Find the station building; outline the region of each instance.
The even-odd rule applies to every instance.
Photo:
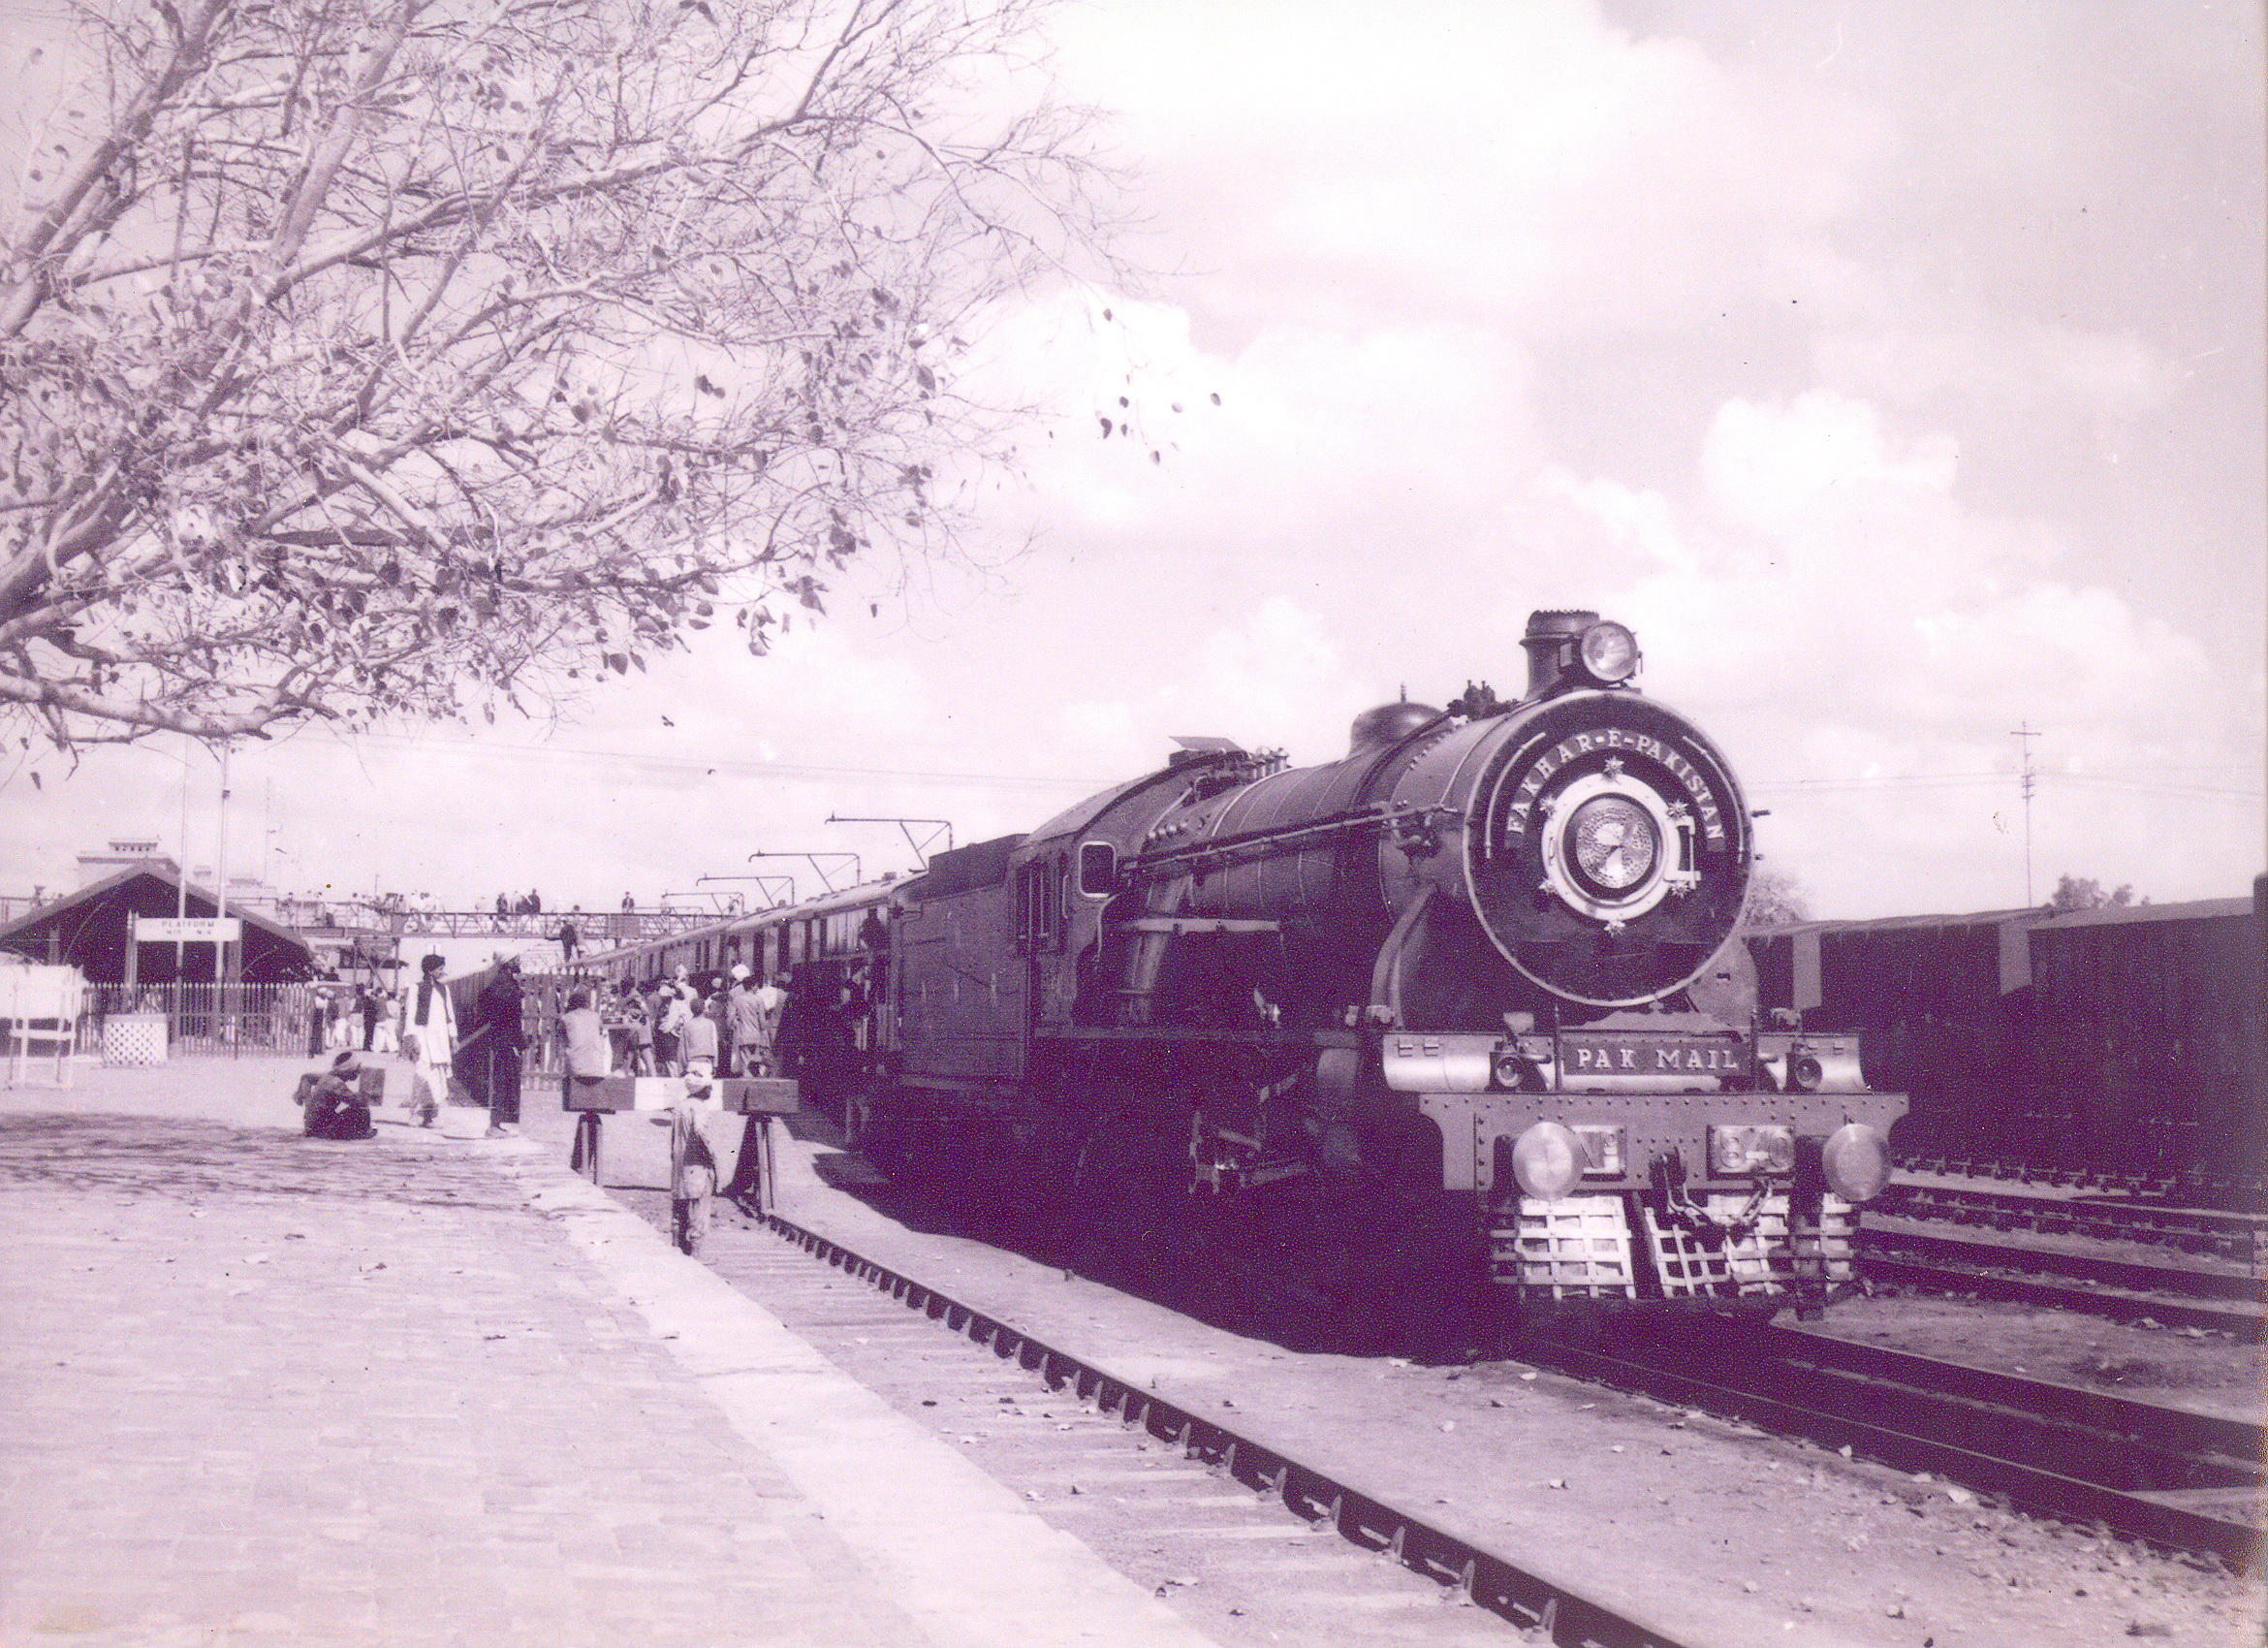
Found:
[[[220,947],[211,942],[130,941],[134,919],[211,918],[220,912],[215,895],[184,880],[174,862],[155,854],[154,843],[113,842],[110,855],[81,855],[82,875],[91,869],[96,874],[73,893],[45,902],[0,926],[0,951],[35,964],[76,967],[89,984],[113,985],[217,981],[221,970]],[[318,965],[309,943],[299,934],[232,901],[228,916],[241,920],[241,944],[232,974],[245,984],[279,984],[315,978]]]

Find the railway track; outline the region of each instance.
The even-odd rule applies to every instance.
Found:
[[[1940,1226],[1875,1217],[1861,1230],[1858,1271],[1866,1280],[2064,1309],[2128,1321],[2153,1321],[2169,1327],[2194,1327],[2258,1343],[2268,1325],[2262,1283],[2250,1275],[2185,1264],[2135,1261],[2089,1252],[1949,1232]]]
[[[2015,1158],[1960,1156],[1902,1149],[1895,1153],[1896,1173],[1909,1182],[1919,1175],[1979,1188],[1988,1185],[2012,1185],[2032,1193],[2064,1193],[2095,1198],[2133,1199],[2136,1205],[2182,1211],[2232,1210],[2239,1218],[2257,1218],[2252,1211],[2268,1204],[2268,1180],[2257,1175],[2047,1166]]]
[[[1894,1180],[1868,1209],[1868,1217],[1940,1222],[1989,1230],[2000,1236],[2026,1235],[2158,1248],[2245,1268],[2254,1278],[2268,1278],[2268,1216],[2183,1206],[2129,1196],[2000,1188],[1969,1180],[1908,1176]]]
[[[1268,1625],[1223,1642],[1315,1639],[1441,1644],[1502,1642],[1505,1622],[1536,1641],[1671,1644],[1667,1630],[1615,1610],[1519,1552],[1494,1552],[1449,1524],[1456,1512],[1416,1513],[1427,1498],[1404,1482],[1400,1505],[1268,1445],[1266,1416],[1223,1418],[1128,1381],[917,1279],[781,1220],[738,1229],[703,1255],[866,1382],[970,1449],[989,1472],[1044,1506],[1043,1514],[1163,1594],[1185,1593],[1213,1631],[1221,1613]],[[1806,1404],[1783,1390],[1744,1390],[1724,1377],[1723,1344],[1669,1358],[1673,1370],[1707,1367],[1717,1378],[1672,1386],[1655,1372],[1533,1355],[1574,1374],[1839,1447],[1906,1472],[1926,1472],[2010,1504],[2244,1568],[2255,1560],[2249,1518],[2261,1496],[2258,1428],[2198,1447],[2169,1442],[2134,1448],[2150,1406],[2063,1389],[2062,1400],[2086,1399],[2093,1421],[2072,1427],[2030,1414],[2040,1382],[2017,1379],[1953,1403],[1916,1383],[1822,1364],[1805,1375],[1831,1394]],[[1811,1363],[1866,1352],[1804,1334]],[[2083,1474],[2070,1462],[2079,1452],[2093,1456]],[[2002,1444],[1998,1431],[2032,1440]]]
[[[1681,1639],[1659,1625],[1633,1617],[1554,1576],[1540,1561],[1492,1551],[1437,1521],[1390,1503],[1330,1470],[1287,1456],[1253,1432],[1129,1380],[775,1214],[764,1218],[777,1244],[712,1243],[704,1259],[729,1281],[742,1282],[834,1360],[970,1448],[985,1466],[1126,1571],[1155,1579],[1161,1595],[1201,1586],[1214,1617],[1263,1619],[1278,1638],[1476,1648],[1505,1642],[1508,1624],[1527,1641],[1613,1648],[1679,1648]]]
[[[1754,1423],[1995,1495],[2029,1512],[2105,1527],[2175,1550],[2207,1555],[2241,1572],[2258,1560],[2256,1523],[2264,1486],[2262,1431],[2255,1426],[2097,1392],[1843,1341],[1805,1328],[1710,1321],[1661,1325],[1605,1348],[1554,1339],[1522,1346],[1523,1353],[1571,1374]]]

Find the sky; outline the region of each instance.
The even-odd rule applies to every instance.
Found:
[[[1760,809],[1759,848],[1825,918],[1979,910],[2044,901],[2063,872],[2163,902],[2243,896],[2267,863],[2268,523],[2261,8],[2252,3],[1685,4],[1676,0],[1448,0],[1401,6],[1086,0],[1055,28],[1060,92],[1113,111],[1104,141],[1134,176],[1144,288],[1048,292],[1003,319],[981,369],[1055,409],[1024,435],[1025,475],[992,497],[970,566],[874,566],[837,582],[832,614],[755,660],[724,642],[610,688],[566,724],[403,730],[344,745],[317,731],[234,753],[228,864],[290,891],[426,893],[457,908],[537,888],[549,908],[704,903],[766,872],[820,889],[805,853],[854,854],[865,876],[913,867],[904,831],[830,816],[946,819],[956,845],[1029,829],[1087,794],[1161,764],[1176,734],[1222,735],[1307,765],[1340,758],[1354,715],[1399,695],[1438,704],[1478,679],[1515,690],[1530,608],[1591,607],[1636,629],[1646,691],[1696,718],[1726,753]],[[0,761],[0,893],[69,887],[78,850],[149,834],[202,867],[219,850],[218,766],[172,742],[87,754],[36,788]]]

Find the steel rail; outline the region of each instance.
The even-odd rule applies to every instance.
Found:
[[[2268,1314],[2260,1307],[2188,1301],[2112,1288],[2079,1280],[2056,1281],[1942,1261],[1900,1257],[1862,1251],[1857,1262],[1860,1275],[1871,1281],[2063,1309],[2126,1322],[2154,1321],[2168,1327],[2194,1327],[2258,1343],[2268,1331]]]
[[[1994,1255],[1988,1262],[2006,1268],[2063,1272],[2136,1291],[2167,1291],[2213,1299],[2259,1302],[2268,1286],[2259,1276],[2228,1270],[2204,1269],[2192,1264],[2155,1263],[2067,1248],[2048,1248],[1926,1228],[1910,1215],[1880,1215],[1870,1212],[1869,1222],[1862,1227],[1861,1242],[1938,1252],[1947,1255]]]
[[[2203,1328],[2258,1343],[2268,1325],[2268,1302],[2258,1282],[2244,1278],[2207,1277],[2186,1268],[2140,1265],[2084,1254],[1881,1227],[1878,1222],[1860,1231],[1856,1263],[1860,1275],[1871,1280],[2051,1306],[2128,1321],[2148,1319],[2166,1325]]]
[[[2178,1464],[2200,1461],[2209,1469],[2237,1471],[2252,1487],[2261,1485],[2268,1467],[2268,1438],[2258,1424],[2151,1402],[2095,1388],[2002,1372],[1834,1337],[1810,1326],[1774,1324],[1765,1331],[1781,1342],[1781,1354],[1813,1359],[1823,1367],[2045,1416],[2103,1436],[2129,1439],[2135,1446]]]
[[[2256,1499],[2262,1479],[2259,1430],[2098,1393],[1834,1340],[1799,1329],[1764,1327],[1740,1336],[1724,1325],[1698,1353],[1693,1341],[1623,1355],[1555,1342],[1523,1346],[1523,1354],[1562,1371],[1842,1446],[1907,1472],[1927,1472],[2039,1513],[2110,1528],[2170,1548],[2213,1556],[2239,1572],[2260,1559],[2255,1528],[2194,1506],[2228,1497]],[[2049,1458],[2094,1472],[2082,1476],[2037,1462]],[[2138,1487],[2098,1479],[2105,1475],[2156,1483]],[[2042,1410],[2074,1410],[2074,1417],[2060,1420]],[[2202,1453],[2185,1450],[2204,1438]]]
[[[1216,1465],[1230,1477],[1280,1501],[1291,1514],[1438,1582],[1540,1640],[1576,1648],[1681,1648],[1681,1638],[1585,1595],[1537,1568],[1514,1561],[1253,1439],[936,1289],[773,1213],[764,1214],[765,1224],[804,1251],[1037,1375],[1051,1389],[1067,1387],[1105,1414],[1116,1410],[1124,1426],[1180,1446],[1185,1457]]]
[[[2204,1215],[2215,1209],[2247,1210],[2260,1207],[2268,1197],[2268,1179],[2259,1175],[2173,1169],[2081,1168],[2068,1165],[2050,1165],[2015,1157],[1983,1157],[1901,1149],[1894,1154],[1898,1170],[1929,1174],[1951,1180],[2007,1184],[2090,1194],[2161,1198],[2188,1196],[2185,1211]],[[2259,1217],[2238,1211],[2235,1218]]]
[[[2002,1233],[2026,1228],[2040,1234],[2172,1248],[2248,1266],[2257,1276],[2268,1270],[2268,1218],[2259,1215],[2078,1194],[2059,1195],[1958,1183],[1893,1181],[1870,1211],[1920,1220],[1987,1225]]]

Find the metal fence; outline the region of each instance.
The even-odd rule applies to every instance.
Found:
[[[352,991],[337,986],[305,983],[230,984],[189,981],[153,985],[89,985],[79,1028],[79,1045],[89,1052],[103,1046],[105,1024],[115,1014],[166,1015],[168,1057],[236,1057],[322,1053],[352,1005]]]
[[[76,1044],[82,1053],[93,1054],[103,1048],[105,1022],[118,1014],[165,1015],[168,1059],[290,1056],[324,1058],[343,1049],[363,1047],[363,1021],[351,987],[331,983],[211,984],[192,981],[132,987],[97,984],[86,986]],[[597,988],[590,976],[532,971],[524,975],[525,1075],[555,1074],[564,1066],[556,1023],[570,990]],[[402,1000],[398,994],[381,1004],[381,1021],[397,1024]],[[469,1017],[469,999],[458,1003],[461,1023]]]

